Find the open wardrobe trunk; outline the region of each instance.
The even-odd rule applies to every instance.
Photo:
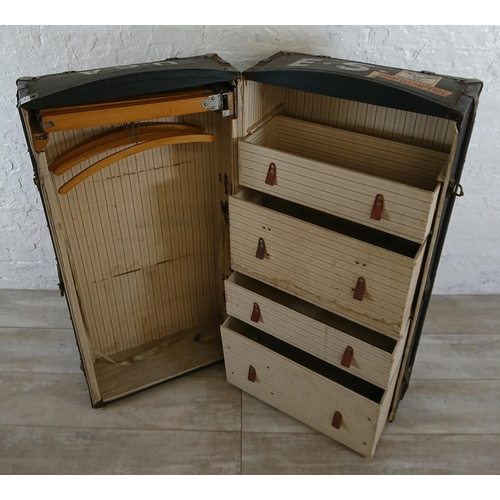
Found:
[[[228,381],[363,454],[372,456],[386,420],[391,420],[407,388],[455,197],[462,194],[459,183],[482,82],[281,51],[241,74],[217,56],[212,55],[19,79],[17,97],[23,126],[57,258],[61,292],[66,295],[93,407],[99,406],[225,358]]]

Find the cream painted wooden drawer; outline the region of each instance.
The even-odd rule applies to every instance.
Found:
[[[376,446],[385,424],[394,389],[395,377],[386,391],[346,373],[263,332],[234,318],[229,318],[221,328],[227,379],[230,383],[334,439],[367,456],[373,456]]]
[[[239,184],[322,211],[417,242],[424,241],[430,230],[441,185],[438,179],[448,159],[447,154],[361,134],[315,124],[282,116],[276,116],[257,131],[239,142]],[[380,220],[371,217],[377,195],[383,195],[383,210]],[[271,171],[273,163],[275,171]]]
[[[226,308],[229,315],[247,323],[322,360],[384,389],[388,387],[400,361],[405,342],[401,339],[397,341],[356,324],[242,274],[236,272],[225,282]]]
[[[294,203],[245,188],[229,199],[231,259],[232,269],[248,275],[370,329],[397,339],[404,333],[410,314],[425,246],[373,230]]]

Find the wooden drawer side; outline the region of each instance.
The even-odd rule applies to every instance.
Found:
[[[412,258],[405,259],[377,247],[356,248],[356,242],[329,230],[287,215],[232,196],[230,200],[230,231],[232,268],[364,326],[397,339],[400,335],[409,317],[412,298],[409,294],[409,288],[418,274],[420,259]],[[365,280],[366,290],[362,300],[356,300],[352,295],[357,282],[361,278]],[[265,242],[266,252],[263,259],[256,258],[256,251],[261,239]],[[397,272],[390,268],[393,255],[398,262],[393,265]],[[375,265],[373,255],[377,263],[386,262],[384,267]]]
[[[329,377],[301,364],[279,351],[280,347],[271,348],[261,342],[267,343],[268,339],[262,340],[263,334],[233,318],[229,318],[221,328],[227,376],[228,381],[265,402],[366,456],[373,456],[379,427],[383,428],[385,421],[379,411],[385,400],[385,392],[377,388],[377,395],[371,399],[345,386],[343,382],[335,381],[333,376]],[[340,428],[333,427],[332,423],[335,412],[339,412],[342,417]],[[255,373],[255,381],[251,381],[251,365]]]
[[[399,161],[392,164],[393,172],[389,175],[381,175],[379,170],[392,162],[382,157],[386,150],[378,148],[378,144],[365,146],[374,150],[378,156],[367,154],[362,163],[357,159],[347,162],[339,160],[335,153],[347,142],[338,143],[327,134],[320,136],[310,149],[311,154],[301,154],[299,141],[293,141],[287,148],[279,147],[280,122],[275,120],[290,120],[283,117],[276,117],[258,132],[259,136],[247,138],[239,142],[239,180],[242,185],[360,223],[414,241],[424,241],[430,229],[430,216],[435,206],[435,200],[440,188],[438,177],[448,155],[422,149],[422,158],[409,155],[408,150],[416,155],[422,148],[395,143],[394,150],[391,155],[398,155]],[[384,207],[381,220],[375,220],[370,217],[375,198],[379,194],[384,195]],[[263,146],[259,138],[265,137],[265,130],[272,130],[275,138],[277,130],[276,148]],[[276,178],[273,185],[265,183],[268,170],[271,163],[276,165]],[[296,127],[317,128],[320,133],[330,128],[312,124],[305,124],[297,120],[291,120]],[[413,164],[412,169],[419,175],[422,182],[406,178],[403,174],[409,169],[408,164]],[[323,148],[332,148],[331,152],[319,156],[317,144],[324,144]],[[355,135],[358,142],[364,140],[364,136],[341,130],[342,134]],[[371,137],[369,143],[379,141],[383,144],[392,142]],[[353,155],[361,146],[353,141]],[[375,157],[380,165],[376,169],[371,162]],[[429,160],[430,155],[436,158]]]
[[[345,371],[370,382],[382,388],[386,388],[400,356],[403,340],[397,341],[337,316],[293,296],[285,293],[238,273],[234,273],[225,283],[227,311],[229,315],[256,327],[269,334],[319,358]],[[347,348],[353,349],[353,356],[349,366],[342,366],[342,360]],[[252,320],[254,304],[259,306],[260,315],[256,321]]]

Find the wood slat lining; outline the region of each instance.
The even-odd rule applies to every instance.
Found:
[[[304,322],[304,317],[332,328],[343,332],[350,338],[354,338],[370,346],[370,350],[376,357],[379,350],[383,358],[387,354],[394,354],[398,341],[376,332],[312,304],[244,274],[234,272],[225,282],[225,287],[237,288],[242,296],[248,297],[257,295],[276,304],[293,310],[297,316],[296,321],[306,327],[309,322]]]
[[[188,145],[169,148],[158,148],[120,161],[85,181],[68,194],[68,200],[58,200],[63,208],[65,226],[71,226],[70,247],[79,249],[74,263],[93,346],[105,355],[119,352],[212,319],[220,313],[222,282],[218,268],[220,243],[214,235],[219,233],[219,196],[214,183],[219,171],[226,169],[229,161],[218,155],[222,162],[216,165],[209,145]],[[53,134],[48,153],[53,160],[83,140],[103,132],[106,128],[87,129]],[[216,141],[228,147],[230,143],[230,126],[221,123],[222,119],[207,113],[179,120],[209,128],[219,136]],[[88,162],[84,162],[53,181],[54,190],[67,180],[67,176],[87,166]]]
[[[375,297],[382,297],[392,305],[403,308],[406,303],[406,294],[410,280],[406,284],[391,279],[389,270],[386,275],[378,273],[372,266],[347,266],[344,261],[337,259],[335,254],[330,251],[326,240],[317,243],[313,240],[309,241],[300,240],[294,234],[284,232],[278,225],[272,225],[272,231],[266,232],[259,228],[262,221],[267,219],[254,220],[251,226],[252,218],[239,217],[239,225],[230,229],[237,245],[248,245],[256,251],[260,236],[264,238],[271,262],[276,256],[286,260],[298,258],[303,261],[305,266],[311,265],[311,273],[317,270],[320,275],[321,271],[330,276],[335,276],[337,283],[353,288],[359,276],[364,278],[370,289],[371,299],[376,303]]]
[[[289,137],[306,138],[321,145],[327,140],[342,150],[351,151],[358,146],[361,151],[365,151],[368,156],[375,158],[392,159],[401,164],[414,166],[431,174],[437,171],[436,165],[443,166],[447,159],[448,155],[444,153],[391,140],[374,137],[360,133],[327,126],[308,121],[293,119],[279,114],[262,126],[263,129],[276,130],[279,136],[283,135]],[[256,134],[252,134],[245,139],[249,142],[259,144],[259,139]]]
[[[408,212],[409,210],[391,201],[391,192],[381,192],[387,200],[381,221],[370,220],[370,214],[375,196],[381,191],[371,186],[367,187],[364,194],[365,199],[371,199],[370,203],[362,201],[362,197],[354,193],[363,186],[355,181],[344,180],[352,191],[352,196],[347,189],[337,188],[334,177],[322,172],[326,167],[320,167],[320,171],[314,171],[312,160],[302,160],[303,167],[297,168],[293,163],[293,158],[289,158],[283,153],[274,152],[268,157],[249,152],[244,149],[254,146],[240,144],[240,184],[245,186],[338,216],[417,242],[423,241],[428,231],[429,209],[436,193],[428,193],[418,201],[427,204],[427,211],[421,212],[411,209],[411,216],[397,212],[397,210]],[[276,164],[277,174],[276,184],[272,186],[264,184],[270,160]]]
[[[421,245],[415,242],[410,241],[357,224],[347,220],[294,203],[290,201],[247,188],[242,188],[233,198],[249,202],[248,210],[255,210],[254,204],[269,209],[268,215],[271,219],[275,218],[274,212],[300,219],[308,223],[340,234],[346,237],[344,245],[356,248],[368,248],[373,245],[390,253],[392,262],[406,266],[408,258],[413,259],[419,253]],[[405,274],[405,270],[398,271]]]
[[[241,162],[242,174],[247,173],[245,169],[265,169],[269,162],[278,160],[286,163],[282,177],[289,178],[291,171],[300,173],[300,176],[312,178],[308,182],[313,182],[320,177],[323,182],[335,180],[347,185],[350,191],[366,196],[366,188],[377,187],[385,192],[394,193],[395,197],[417,200],[424,203],[423,211],[428,213],[428,197],[419,188],[434,192],[438,184],[437,180],[446,160],[446,155],[377,139],[355,135],[341,131],[333,132],[327,128],[278,116],[262,128],[273,128],[279,131],[283,128],[283,124],[293,123],[294,130],[303,134],[303,129],[309,129],[309,140],[305,141],[298,137],[291,137],[288,148],[282,148],[282,154],[260,144],[262,133],[255,137],[251,135],[240,144],[241,158],[246,160]],[[402,207],[394,206],[390,214],[403,214],[419,218],[419,214],[404,212],[409,202],[403,199],[401,203]],[[376,177],[379,172],[391,174]],[[326,133],[322,141],[318,133]],[[332,139],[339,141],[338,145],[332,144]],[[280,132],[278,132],[278,148],[280,145]],[[301,183],[301,179],[293,179],[297,183]],[[253,162],[262,163],[260,168]],[[302,171],[301,167],[307,167],[307,171]],[[299,153],[298,157],[289,153]],[[338,151],[344,151],[340,157]],[[365,167],[361,162],[368,162]]]
[[[432,192],[421,190],[413,190],[405,185],[393,183],[353,172],[348,175],[345,169],[335,169],[322,162],[317,162],[307,159],[299,159],[295,156],[268,148],[261,148],[243,143],[240,147],[240,162],[243,168],[240,175],[245,175],[262,177],[262,172],[266,172],[271,160],[277,165],[277,180],[275,185],[279,187],[287,180],[303,185],[318,189],[316,185],[317,181],[321,181],[334,195],[355,201],[359,197],[364,203],[373,202],[375,197],[372,193],[384,192],[385,196],[394,206],[391,212],[418,220],[423,220],[427,213],[429,201],[432,197]],[[299,160],[302,166],[296,165]],[[385,214],[386,220],[389,215]]]
[[[380,406],[384,405],[387,393],[380,404],[374,403],[304,367],[288,360],[276,353],[242,336],[237,320],[231,319],[221,328],[228,381],[273,406],[363,454],[372,456],[376,445],[375,436],[381,419]],[[343,423],[339,431],[331,426],[334,411],[341,411]],[[257,380],[254,384],[247,380],[248,365],[253,365],[257,373]]]
[[[303,274],[294,272],[284,273],[279,266],[261,265],[253,265],[249,263],[250,255],[246,260],[238,256],[233,259],[233,269],[242,273],[256,278],[281,290],[296,296],[334,313],[356,322],[366,327],[395,339],[399,339],[402,332],[402,329],[409,317],[409,311],[405,310],[398,314],[392,311],[368,305],[368,301],[361,305],[351,297],[355,284],[350,288],[344,286],[338,294],[343,293],[344,299],[332,298],[332,288],[339,285],[329,282],[329,286],[315,281],[316,276],[306,278],[307,284],[301,286],[301,281],[305,281]]]
[[[287,89],[251,81],[245,81],[244,96],[245,104],[248,108],[243,117],[244,122],[243,129],[246,130],[281,103],[285,103],[286,107],[283,115],[324,125],[391,140],[399,140],[403,143],[449,153],[453,140],[453,122],[443,118],[437,118],[415,113],[398,110],[325,96],[321,96],[292,89]],[[444,141],[436,140],[445,131]]]
[[[256,327],[265,332],[344,370],[385,389],[392,377],[402,351],[404,342],[393,340],[345,320],[289,295],[279,291],[238,273],[234,273],[226,282],[227,311],[229,315]],[[347,346],[354,347],[354,357],[350,368],[343,367],[340,362]],[[258,323],[251,322],[251,318],[254,302],[260,305],[261,317]],[[377,343],[385,349],[376,347]],[[390,346],[384,339],[391,342]]]
[[[327,242],[327,253],[343,261],[348,266],[360,265],[364,269],[369,263],[373,264],[371,271],[387,277],[387,271],[393,279],[404,284],[408,283],[415,267],[415,261],[421,250],[421,245],[401,239],[375,231],[371,234],[363,234],[363,227],[344,221],[290,202],[248,189],[244,188],[230,199],[231,213],[238,217],[244,217],[253,220],[257,218],[266,222],[262,228],[267,227],[264,231],[270,232],[273,225],[280,225],[288,238],[293,237],[293,241],[297,241],[297,230],[308,240],[308,244],[319,243],[318,236],[323,241]]]
[[[222,349],[219,330],[220,320],[219,321],[201,325],[169,337],[158,339],[138,347],[117,354],[111,357],[118,363],[131,358],[151,349],[154,354],[145,359],[134,361],[127,365],[113,364],[103,359],[98,360],[95,365],[96,376],[101,390],[101,394],[104,402],[112,400],[179,375],[222,359]],[[201,334],[198,340],[194,340],[197,334]],[[170,344],[169,339],[173,340]]]
[[[386,321],[391,323],[392,335],[399,335],[401,324],[401,319],[406,309],[406,303],[401,301],[396,302],[393,295],[389,296],[376,289],[373,283],[367,281],[365,295],[363,302],[353,299],[353,293],[357,280],[361,276],[355,276],[353,280],[343,279],[334,271],[322,266],[319,262],[317,266],[308,264],[317,256],[311,254],[309,260],[299,258],[291,252],[285,253],[286,246],[271,245],[266,242],[267,249],[271,256],[262,260],[256,259],[255,255],[258,241],[244,240],[237,232],[231,232],[233,266],[235,270],[243,270],[247,274],[252,271],[262,280],[290,292],[293,290],[302,297],[333,312],[354,320],[358,315],[376,318],[383,325]],[[383,326],[377,325],[374,329],[378,332]],[[359,318],[360,324],[363,318]]]

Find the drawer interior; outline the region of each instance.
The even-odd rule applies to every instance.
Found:
[[[385,393],[384,390],[372,384],[346,372],[332,365],[274,337],[235,318],[229,318],[224,325],[228,329],[284,357],[322,376],[327,379],[340,385],[377,404],[380,404]]]
[[[388,337],[356,323],[348,320],[297,297],[289,294],[243,274],[236,272],[227,280],[233,283],[285,307],[330,327],[343,332],[376,348],[390,354],[394,353],[398,343],[397,340]]]
[[[438,184],[438,178],[448,159],[448,154],[424,148],[349,131],[326,126],[282,116],[276,116],[270,120],[256,133],[245,138],[246,142],[288,153],[308,159],[323,162],[376,177],[398,182],[409,186],[433,192]]]
[[[398,254],[411,259],[416,259],[424,245],[387,233],[323,212],[280,198],[248,188],[242,188],[234,197],[300,220],[343,235]]]

